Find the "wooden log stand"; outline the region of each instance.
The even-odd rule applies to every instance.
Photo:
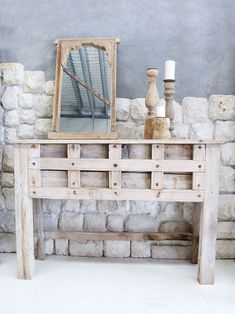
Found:
[[[200,284],[213,284],[214,280],[216,233],[218,201],[218,176],[220,141],[170,140],[33,140],[31,141],[17,141],[15,148],[15,198],[18,278],[25,279],[32,279],[34,272],[34,232],[36,236],[36,258],[44,259],[44,238],[82,240],[180,240],[191,240],[193,248],[192,262],[199,263],[198,272],[198,279]],[[98,233],[86,232],[58,232],[43,231],[41,199],[55,199],[138,200],[147,200],[181,202],[191,202],[195,203],[193,218],[194,226],[192,234],[151,233],[111,232]],[[149,180],[137,183],[141,186],[134,186],[131,178],[139,173],[149,176]],[[34,230],[33,225],[33,203],[34,205],[34,213],[37,217],[37,223]]]

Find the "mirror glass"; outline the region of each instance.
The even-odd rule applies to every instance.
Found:
[[[94,46],[84,45],[79,48],[71,49],[68,55],[66,65],[62,66],[63,70],[62,79],[61,105],[60,122],[60,132],[87,132],[91,133],[100,132],[110,132],[110,124],[111,82],[111,68],[106,51]]]

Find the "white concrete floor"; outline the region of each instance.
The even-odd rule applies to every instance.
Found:
[[[34,279],[30,281],[16,280],[16,254],[0,254],[0,314],[7,314],[43,314],[52,313],[61,314],[88,314],[92,313],[99,314],[164,314],[168,313],[181,314],[235,314],[235,261],[216,261],[216,282],[214,286],[202,286],[197,283],[196,278],[197,266],[193,265],[186,261],[129,260],[81,258],[52,256],[47,257],[45,261],[36,261],[36,273]]]

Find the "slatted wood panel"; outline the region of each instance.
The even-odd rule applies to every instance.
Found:
[[[205,145],[197,144],[192,145],[188,144],[181,145],[177,144],[163,144],[159,143],[145,144],[134,143],[122,145],[121,143],[105,144],[93,144],[80,144],[54,145],[38,144],[30,145],[29,154],[29,165],[30,197],[35,198],[48,198],[52,199],[69,198],[74,199],[123,200],[128,199],[133,200],[184,201],[202,202],[204,195]]]

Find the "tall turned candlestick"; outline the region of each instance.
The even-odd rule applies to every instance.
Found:
[[[175,89],[175,80],[171,80],[166,79],[168,80],[164,80],[164,92],[166,104],[166,118],[167,116],[170,120],[170,126],[169,130],[170,132],[172,137],[175,137],[174,128],[175,130],[174,119],[175,115],[173,103],[174,99]]]
[[[152,139],[153,133],[153,122],[156,112],[156,106],[159,104],[160,100],[157,89],[156,85],[157,77],[159,73],[158,69],[154,68],[147,69],[148,84],[148,88],[145,100],[145,104],[148,110],[147,116],[145,120],[145,124],[144,135],[145,139]]]

